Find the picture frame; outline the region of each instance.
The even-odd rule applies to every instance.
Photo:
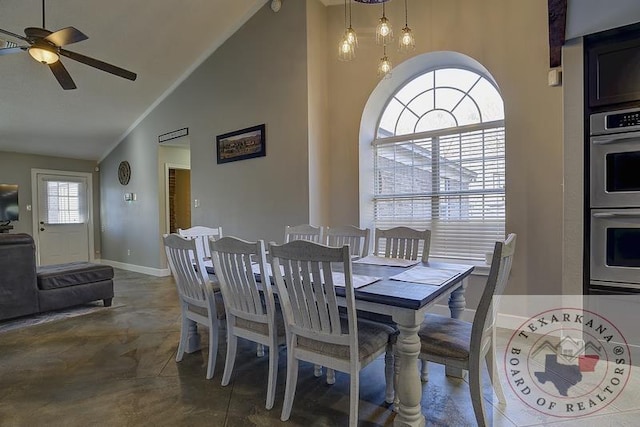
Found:
[[[227,133],[216,136],[216,141],[217,163],[220,164],[253,158],[266,156],[265,123],[255,126]]]

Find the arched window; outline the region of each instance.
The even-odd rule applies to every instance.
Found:
[[[494,241],[504,239],[505,227],[505,149],[503,100],[494,84],[482,73],[463,68],[446,67],[428,70],[401,86],[388,101],[379,119],[376,135],[372,145],[374,155],[373,216],[375,227],[384,228],[401,225],[432,229],[430,256],[475,260],[484,260],[486,252],[492,252]]]

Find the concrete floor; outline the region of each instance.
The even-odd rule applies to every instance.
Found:
[[[314,378],[312,365],[302,363],[291,418],[287,423],[279,421],[285,383],[286,351],[281,349],[276,401],[273,410],[265,410],[268,357],[256,358],[254,344],[241,340],[232,382],[226,388],[219,385],[224,365],[225,345],[222,341],[214,378],[206,381],[206,350],[185,356],[182,362],[176,364],[175,357],[179,335],[179,310],[175,287],[171,278],[158,278],[116,269],[114,306],[83,315],[7,332],[0,334],[0,426],[212,426],[344,426],[348,424],[349,384],[348,375],[337,373],[336,385],[328,386],[324,377]],[[428,426],[461,426],[476,425],[466,381],[446,377],[441,366],[430,363],[430,380],[423,385],[422,405]],[[384,361],[380,358],[360,372],[360,426],[391,426],[395,415],[384,402]],[[489,410],[494,426],[536,425],[535,413],[531,417],[510,403],[502,412]],[[485,386],[485,398],[492,399],[491,389]],[[206,349],[207,333],[201,336]]]

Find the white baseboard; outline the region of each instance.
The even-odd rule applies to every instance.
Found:
[[[112,266],[112,267],[135,272],[154,276],[159,277],[163,277],[171,275],[169,268],[161,269],[142,266],[124,263],[121,262],[103,259],[96,259],[95,262],[104,264]]]

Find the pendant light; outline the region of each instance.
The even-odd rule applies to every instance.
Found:
[[[389,77],[392,69],[392,63],[388,58],[386,52],[386,45],[384,45],[383,48],[383,56],[380,60],[380,62],[378,66],[378,73],[377,73],[379,77]]]
[[[347,0],[345,0],[344,4],[345,24],[345,31],[339,43],[338,48],[338,56],[340,60],[344,61],[348,61],[352,60],[355,56],[355,49],[357,45],[357,38],[356,34],[351,25],[351,0],[349,0],[349,25],[347,28]]]
[[[383,1],[382,6],[383,12],[382,16],[379,21],[378,25],[376,29],[376,42],[379,44],[385,45],[389,43],[393,37],[393,31],[391,25],[389,21],[386,17],[385,10],[385,4]]]
[[[405,0],[405,26],[402,30],[401,36],[399,38],[399,48],[401,52],[408,52],[415,49],[415,39],[413,35],[411,30],[408,25],[408,8],[407,4],[408,0]]]

